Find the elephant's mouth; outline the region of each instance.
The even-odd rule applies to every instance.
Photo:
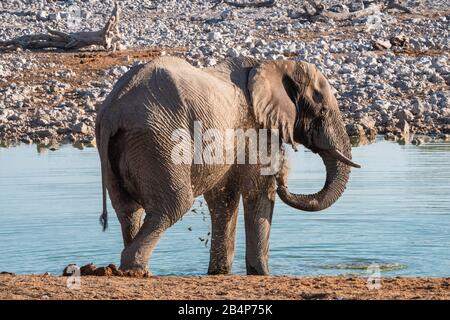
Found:
[[[282,201],[290,206],[300,210],[309,211],[319,211],[327,208],[337,201],[337,200],[343,193],[349,178],[350,171],[350,167],[360,168],[360,166],[351,160],[350,146],[347,152],[343,153],[337,149],[325,150],[316,149],[311,151],[320,155],[324,163],[326,170],[326,180],[324,186],[319,192],[312,194],[299,194],[291,193],[283,180],[277,177],[277,183],[278,185],[277,192]]]

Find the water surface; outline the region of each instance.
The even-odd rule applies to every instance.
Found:
[[[365,273],[368,266],[376,262],[384,275],[450,276],[450,143],[442,143],[417,146],[402,146],[381,140],[375,144],[353,148],[353,157],[364,168],[352,171],[349,185],[342,198],[330,208],[318,213],[299,212],[276,200],[271,236],[270,265],[272,274],[311,275],[324,275]],[[120,227],[111,207],[110,229],[103,233],[98,222],[101,205],[100,173],[98,155],[95,149],[79,150],[70,146],[64,146],[60,150],[38,153],[35,146],[20,146],[13,148],[0,150],[0,271],[10,271],[18,273],[60,273],[64,266],[70,263],[84,264],[92,262],[98,265],[113,263],[118,264],[122,247]],[[151,263],[152,273],[159,275],[190,275],[206,273],[209,259],[209,242],[205,245],[210,229],[210,220],[204,204],[200,206],[200,199],[195,203],[196,213],[190,212],[164,235],[154,252]],[[323,185],[325,173],[320,158],[303,148],[291,157],[292,168],[289,183],[294,192],[315,192]],[[245,275],[243,218],[241,209],[238,224],[236,255],[232,272]]]

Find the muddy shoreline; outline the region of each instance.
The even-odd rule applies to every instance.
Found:
[[[235,299],[270,299],[309,300],[324,299],[328,300],[363,299],[450,299],[450,277],[444,278],[409,277],[384,277],[380,279],[380,289],[367,289],[367,278],[361,277],[328,276],[314,277],[266,276],[241,276],[233,275],[229,276],[157,277],[142,278],[106,277],[97,277],[93,276],[81,277],[81,289],[68,289],[67,284],[68,277],[32,275],[0,275],[0,300],[9,299],[25,299],[42,300],[65,299],[148,299],[152,300],[193,299],[216,299],[220,300]]]

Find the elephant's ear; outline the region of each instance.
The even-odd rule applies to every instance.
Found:
[[[265,62],[254,68],[250,72],[248,82],[248,87],[252,101],[253,111],[257,122],[267,129],[278,129],[283,142],[292,144],[293,148],[296,149],[296,145],[294,141],[294,130],[297,114],[296,106],[293,102],[298,91],[295,84],[290,75],[295,67],[294,63],[290,61],[272,61],[270,62]]]

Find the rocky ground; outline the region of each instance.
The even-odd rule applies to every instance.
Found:
[[[225,57],[248,56],[264,59],[288,59],[304,60],[315,64],[328,78],[336,90],[349,134],[359,140],[379,134],[404,142],[409,141],[410,133],[426,134],[438,139],[450,139],[450,68],[448,63],[450,44],[450,6],[446,0],[406,1],[406,5],[413,13],[404,13],[397,10],[384,11],[364,18],[341,21],[323,20],[312,22],[299,18],[304,1],[279,0],[273,8],[236,8],[223,3],[215,6],[215,1],[171,1],[128,0],[119,2],[122,9],[120,28],[124,37],[117,52],[104,52],[97,48],[74,52],[17,50],[13,52],[0,52],[0,140],[2,144],[29,143],[34,142],[55,148],[62,140],[88,146],[95,144],[93,131],[96,109],[110,91],[116,80],[134,64],[148,61],[157,56],[167,54],[184,56],[193,64],[200,67],[213,65]],[[57,1],[49,0],[5,0],[0,2],[0,41],[27,34],[45,32],[47,27],[69,32],[102,28],[112,8],[112,1],[86,0]],[[370,5],[369,1],[349,0],[345,1],[321,1],[325,6],[335,11],[346,10],[337,3],[345,3],[350,11],[361,9]]]
[[[80,287],[69,289],[67,285],[68,277],[40,276],[24,276],[0,275],[0,299],[39,299],[43,300],[66,299],[216,299],[388,299],[450,299],[450,278],[408,278],[404,277],[388,278],[382,278],[380,282],[380,288],[369,290],[367,286],[367,279],[360,277],[328,277],[246,276],[165,277],[135,278],[113,277],[97,277],[93,276],[81,277]]]

